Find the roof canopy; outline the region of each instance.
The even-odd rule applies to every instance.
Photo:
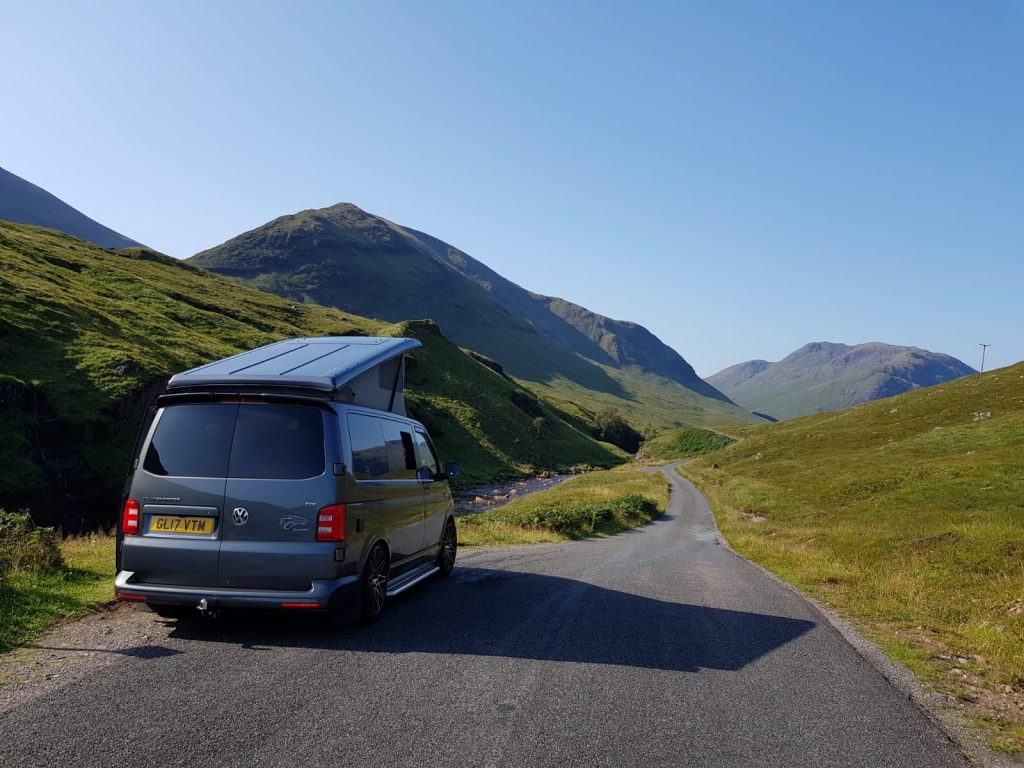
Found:
[[[406,338],[372,337],[339,337],[289,339],[232,356],[174,375],[167,384],[167,391],[205,389],[220,387],[285,387],[312,390],[329,395],[333,399],[379,409],[404,413],[404,367],[402,357],[404,353],[422,345],[418,340]]]

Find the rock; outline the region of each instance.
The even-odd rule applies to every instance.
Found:
[[[981,421],[986,419],[991,418],[992,414],[991,412],[973,412],[973,421]]]

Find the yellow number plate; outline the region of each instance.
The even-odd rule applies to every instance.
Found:
[[[215,519],[211,517],[182,517],[167,515],[154,515],[151,520],[150,533],[202,534],[209,534],[213,532]]]

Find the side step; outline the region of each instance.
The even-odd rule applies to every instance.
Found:
[[[415,569],[404,575],[398,580],[389,584],[387,592],[387,597],[392,597],[401,593],[432,575],[439,572],[439,567],[433,563],[429,563]]]

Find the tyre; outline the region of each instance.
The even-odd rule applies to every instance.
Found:
[[[362,599],[361,612],[362,620],[366,623],[371,623],[377,620],[383,612],[387,597],[387,587],[390,568],[389,554],[383,544],[376,544],[368,556],[362,579]]]
[[[445,525],[442,533],[438,555],[437,564],[441,576],[447,576],[453,570],[457,553],[458,543],[456,525],[454,519],[449,518]]]

